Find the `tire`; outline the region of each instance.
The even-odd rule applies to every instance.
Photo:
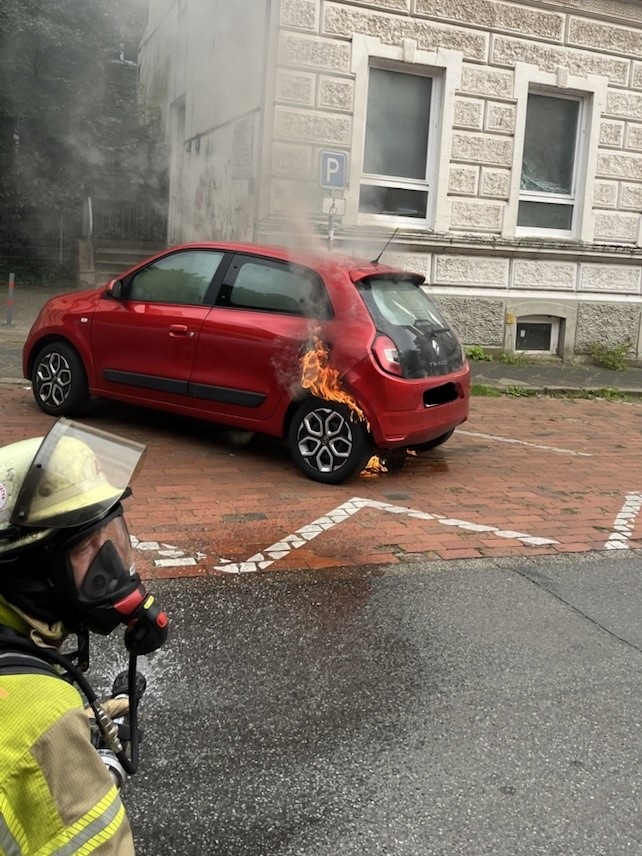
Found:
[[[419,453],[431,450],[443,444],[451,437],[454,432],[454,428],[440,436],[424,443],[409,447],[414,451]]]
[[[47,345],[39,351],[34,362],[31,376],[33,395],[38,406],[46,413],[53,416],[70,416],[85,410],[89,403],[89,395],[87,377],[83,362],[74,348],[66,342],[58,341]]]
[[[307,478],[326,484],[339,484],[363,469],[371,453],[372,445],[365,423],[361,422],[346,405],[309,397],[295,413],[288,432],[288,443],[291,455],[295,463]]]

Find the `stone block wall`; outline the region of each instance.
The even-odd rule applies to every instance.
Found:
[[[430,291],[448,310],[466,342],[514,347],[514,324],[525,314],[555,316],[564,328],[564,358],[585,347],[612,315],[609,335],[639,338],[642,291],[642,4],[637,0],[320,0],[158,0],[150,0],[150,25],[141,46],[141,85],[148,100],[165,103],[172,154],[171,209],[179,223],[170,223],[170,234],[187,241],[202,238],[327,244],[330,224],[323,208],[326,195],[344,196],[346,213],[334,220],[333,247],[374,258],[398,226],[384,259],[423,273]],[[389,67],[417,64],[439,77],[437,152],[429,196],[430,215],[424,225],[409,218],[368,218],[358,213],[367,93],[367,67],[372,58]],[[516,225],[526,100],[531,84],[582,96],[586,119],[577,209],[582,223],[572,240],[544,235],[525,236]],[[326,191],[320,187],[320,155],[325,151],[345,153],[348,167],[346,191]],[[243,78],[243,97],[236,97],[237,78]],[[184,132],[176,117],[183,102]]]
[[[563,310],[566,334],[563,356],[570,356],[600,335],[606,319],[612,317],[608,339],[639,338],[642,297],[642,5],[628,0],[561,0],[542,3],[513,0],[345,0],[281,0],[278,16],[274,116],[271,135],[265,142],[270,151],[268,192],[263,195],[257,234],[277,241],[295,223],[300,233],[303,217],[317,233],[325,228],[319,179],[319,156],[324,148],[344,152],[350,160],[363,127],[364,106],[358,107],[353,55],[356,37],[372,40],[387,50],[399,49],[409,59],[418,51],[459,55],[461,67],[447,138],[446,174],[435,221],[444,228],[422,229],[403,223],[385,258],[410,269],[423,271],[430,289],[453,319],[466,342],[511,347],[512,333],[507,319],[521,306],[537,307],[542,316]],[[563,89],[587,79],[599,109],[591,173],[583,177],[588,204],[581,240],[521,240],[509,226],[516,218],[516,138],[518,134],[519,68],[533,69]],[[335,225],[335,244],[347,251],[380,244],[394,226],[363,227],[358,218],[358,186],[345,188],[346,214]]]
[[[608,82],[607,103],[600,122],[597,173],[587,178],[594,201],[594,241],[640,246],[639,212],[642,201],[642,36],[642,12],[636,2],[549,3],[544,10],[539,3],[502,0],[470,0],[460,3],[446,3],[441,0],[282,0],[279,17],[276,102],[273,141],[278,151],[277,170],[282,175],[285,159],[291,157],[294,168],[291,178],[317,184],[319,150],[333,146],[350,153],[353,141],[354,76],[351,72],[351,45],[355,33],[379,40],[387,46],[411,42],[422,51],[458,50],[463,58],[462,77],[456,100],[448,181],[449,231],[500,234],[509,196],[516,120],[514,71],[516,63],[529,63],[541,71],[574,77],[597,76]]]

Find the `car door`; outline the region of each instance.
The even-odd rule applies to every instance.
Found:
[[[204,321],[200,334],[190,382],[190,396],[199,402],[199,407],[229,423],[250,428],[255,427],[267,433],[280,433],[279,403],[290,400],[292,389],[299,381],[301,370],[299,358],[307,342],[315,319],[327,319],[332,312],[321,278],[309,268],[259,256],[235,254],[219,287],[215,304]],[[275,416],[274,425],[268,421]]]
[[[120,298],[106,297],[100,301],[92,319],[91,340],[97,383],[101,391],[125,399],[130,399],[144,403],[166,403],[179,407],[188,405],[188,384],[201,327],[211,307],[204,303],[210,285],[225,257],[225,252],[208,249],[187,249],[169,253],[136,271],[123,282]]]

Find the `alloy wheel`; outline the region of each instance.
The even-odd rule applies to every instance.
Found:
[[[36,369],[37,385],[37,395],[41,402],[49,406],[58,408],[63,406],[70,394],[72,386],[72,369],[63,355],[57,352],[50,352],[40,361]]]
[[[317,408],[305,416],[300,425],[297,434],[297,446],[302,458],[314,469],[321,473],[331,473],[343,466],[352,453],[354,441],[351,427],[348,420],[339,412],[331,408]]]

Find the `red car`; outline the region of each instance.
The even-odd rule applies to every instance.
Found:
[[[54,416],[70,415],[86,406],[91,396],[132,403],[287,439],[291,455],[304,474],[320,482],[337,484],[361,470],[372,453],[401,448],[430,449],[446,441],[468,415],[470,371],[460,342],[422,288],[423,277],[372,262],[330,254],[308,254],[248,244],[195,243],[170,248],[97,288],[52,297],[43,307],[28,336],[23,349],[23,372],[32,382],[35,399],[42,410]]]

